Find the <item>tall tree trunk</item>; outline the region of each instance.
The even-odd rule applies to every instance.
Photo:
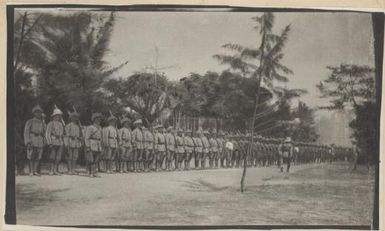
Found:
[[[260,58],[259,68],[257,71],[257,76],[256,97],[255,105],[254,109],[253,116],[251,119],[250,128],[251,129],[250,134],[250,141],[247,148],[247,153],[245,153],[243,170],[240,185],[240,190],[242,194],[244,191],[244,183],[246,175],[247,167],[247,156],[250,156],[251,153],[254,140],[254,129],[257,112],[259,104],[260,92],[260,87],[262,79],[263,70],[264,62],[264,53],[266,37],[266,29],[263,30],[263,31],[261,43],[259,47],[260,53],[261,51]]]
[[[245,156],[244,157],[244,163],[242,176],[241,181],[241,193],[245,192],[244,191],[244,183],[246,175],[247,165],[247,156],[250,156],[252,149],[252,145],[254,141],[254,134],[255,118],[256,116],[259,103],[260,94],[261,76],[258,77],[257,85],[256,102],[254,109],[253,116],[251,122],[251,134],[250,141],[247,148],[247,152]]]

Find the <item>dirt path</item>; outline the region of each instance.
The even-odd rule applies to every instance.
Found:
[[[222,169],[198,171],[103,175],[99,178],[92,179],[80,176],[46,176],[36,177],[20,176],[16,178],[17,224],[66,225],[79,225],[83,224],[102,225],[154,225],[171,224],[175,225],[256,224],[349,224],[366,225],[370,224],[374,178],[364,172],[352,173],[346,165],[338,164],[329,165],[328,164],[294,166],[291,174],[280,173],[276,167],[260,168],[249,168],[246,182],[247,188],[244,194],[239,193],[239,181],[242,169]]]

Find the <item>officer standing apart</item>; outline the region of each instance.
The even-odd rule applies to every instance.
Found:
[[[83,137],[82,136],[82,131],[80,126],[79,119],[80,116],[78,112],[74,111],[75,112],[69,113],[69,117],[70,121],[65,127],[65,140],[67,151],[68,173],[68,174],[73,175],[71,174],[76,174],[75,170],[77,161],[78,160],[79,150],[81,148],[82,144]]]
[[[285,142],[281,143],[279,149],[281,158],[280,159],[281,164],[282,164],[280,169],[282,173],[283,171],[283,164],[287,163],[287,167],[286,171],[289,172],[291,160],[293,153],[293,151],[294,147],[292,142],[291,137],[287,137],[284,141]]]
[[[24,130],[24,140],[27,150],[27,158],[29,162],[29,176],[35,175],[39,176],[40,175],[37,170],[42,156],[44,144],[44,136],[46,128],[42,116],[42,111],[41,106],[37,105],[31,109],[34,117],[26,122]]]
[[[93,122],[93,124],[87,127],[85,131],[85,145],[86,149],[85,156],[87,168],[88,176],[93,177],[97,177],[97,166],[101,155],[102,147],[102,129],[101,125],[102,115],[101,113],[93,113],[91,119]]]
[[[55,106],[55,108],[51,116],[52,120],[48,123],[46,131],[46,138],[50,151],[50,175],[60,175],[59,171],[58,170],[59,164],[61,160],[63,150],[64,140],[63,142],[64,133],[64,129],[62,117],[62,111]]]

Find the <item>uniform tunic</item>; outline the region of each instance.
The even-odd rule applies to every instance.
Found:
[[[204,136],[200,139],[202,140],[203,148],[203,153],[208,153],[210,150],[210,144],[207,138],[207,137]]]
[[[30,144],[32,147],[43,148],[45,142],[44,140],[45,130],[46,128],[44,122],[41,120],[36,118],[32,118],[26,122],[24,130],[24,139],[25,145]]]
[[[143,149],[143,135],[142,131],[138,128],[135,128],[132,133],[132,143],[134,148],[139,149]]]
[[[118,134],[117,129],[113,126],[110,125],[104,129],[103,140],[103,141],[106,146],[106,147],[113,148],[118,148]]]
[[[87,149],[88,147],[91,151],[96,152],[101,152],[102,150],[101,142],[102,138],[102,128],[98,125],[95,124],[88,126],[85,131],[85,145]]]
[[[218,144],[215,138],[210,138],[209,142],[210,142],[211,149],[209,150],[212,152],[218,152]]]
[[[129,128],[123,127],[118,130],[118,136],[119,144],[121,147],[128,148],[132,147],[132,132]]]
[[[177,136],[175,137],[176,145],[176,152],[180,154],[183,154],[185,152],[184,141],[183,137],[179,136]]]
[[[153,150],[154,146],[154,137],[152,133],[150,131],[146,130],[144,131],[143,132],[143,148],[149,150]]]
[[[184,145],[186,153],[192,153],[192,152],[194,148],[194,143],[191,137],[189,136],[185,136],[184,139]]]
[[[173,134],[169,133],[167,135],[166,133],[165,139],[166,137],[165,141],[166,141],[167,150],[173,152],[175,151],[175,138]]]
[[[61,122],[57,121],[50,121],[47,126],[46,133],[46,137],[47,143],[48,145],[61,146],[65,143],[63,142],[64,130],[63,125]]]
[[[65,142],[67,147],[72,148],[79,148],[82,146],[81,139],[82,141],[81,131],[79,125],[73,122],[71,122],[65,126]]]
[[[203,146],[202,141],[199,137],[195,137],[193,138],[192,138],[194,143],[195,151],[195,152],[200,153],[204,152],[203,151]]]
[[[166,142],[165,135],[159,132],[157,134],[156,132],[155,139],[155,150],[159,151],[160,152],[165,152],[166,150]]]

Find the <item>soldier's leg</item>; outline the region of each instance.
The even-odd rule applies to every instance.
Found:
[[[97,177],[98,176],[97,171],[97,167],[100,159],[101,153],[102,152],[93,152],[93,159],[92,174],[93,177]]]
[[[73,148],[68,147],[67,150],[67,155],[65,155],[66,163],[67,161],[68,170],[68,174],[70,174],[71,176],[72,172],[72,166],[73,152]]]
[[[92,151],[86,151],[85,153],[86,165],[87,175],[91,177],[92,175],[92,167],[94,160],[93,161],[93,156]]]
[[[38,148],[36,147],[34,151],[36,153],[35,156],[34,160],[33,161],[33,175],[41,176],[40,175],[38,171],[39,166],[41,158],[42,158],[43,148]]]
[[[51,146],[50,149],[50,154],[49,158],[50,162],[50,175],[54,175],[55,171],[56,173],[55,162],[56,155],[57,149],[56,151],[56,146]]]
[[[33,147],[29,147],[31,148],[27,148],[27,155],[28,163],[29,175],[32,176],[33,176],[33,170],[34,158],[35,160],[34,155],[35,148]]]
[[[287,159],[287,170],[285,171],[289,172],[291,164],[291,159],[289,156]]]
[[[72,174],[77,174],[75,175],[79,174],[76,172],[77,164],[79,153],[79,148],[74,148],[73,152],[72,161],[71,168],[72,166]]]
[[[199,166],[199,160],[198,157],[199,159],[198,155],[199,155],[197,151],[194,151],[194,167],[196,170]]]
[[[55,167],[57,175],[60,175],[60,171],[59,170],[60,163],[62,159],[63,150],[63,146],[58,146],[57,149],[55,160]]]

